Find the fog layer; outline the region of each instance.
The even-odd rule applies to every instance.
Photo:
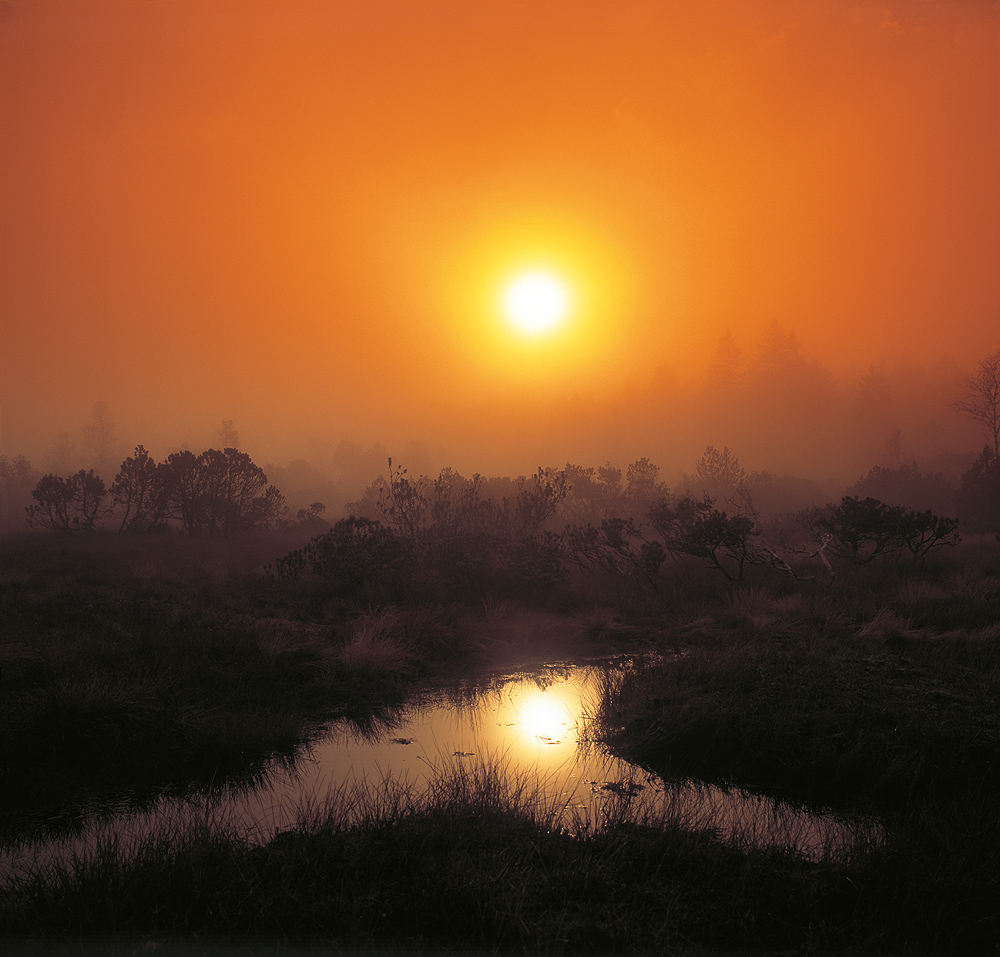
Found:
[[[220,421],[232,421],[256,461],[283,465],[302,458],[332,471],[332,453],[345,440],[426,467],[516,473],[568,462],[592,465],[650,455],[669,477],[690,469],[708,443],[735,449],[745,466],[850,481],[875,463],[896,464],[980,448],[983,436],[952,409],[965,378],[998,343],[1000,308],[1000,114],[998,109],[997,4],[967,2],[569,3],[362,2],[7,2],[0,9],[2,304],[0,347],[0,455],[25,454],[41,469],[81,459],[95,402],[107,404],[123,454],[141,442],[159,457],[173,448],[218,446]],[[575,307],[561,331],[543,340],[517,338],[496,307],[503,282],[520,268],[540,264],[560,272],[572,289]]]

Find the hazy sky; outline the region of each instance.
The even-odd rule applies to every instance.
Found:
[[[247,447],[280,460],[304,454],[310,438],[406,441],[512,455],[555,434],[585,435],[588,415],[668,376],[684,383],[705,367],[727,327],[749,355],[772,322],[796,333],[803,350],[839,376],[899,357],[969,367],[1000,346],[1000,83],[996,0],[726,0],[453,0],[4,0],[0,5],[0,167],[2,258],[0,265],[0,452],[39,454],[59,429],[78,430],[96,400],[107,402],[127,443],[205,446],[222,419],[234,419]],[[499,308],[503,284],[524,268],[547,268],[565,281],[572,307],[558,329],[542,337],[518,334]]]

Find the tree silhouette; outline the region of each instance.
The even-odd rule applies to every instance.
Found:
[[[92,471],[81,470],[67,479],[51,474],[43,476],[31,494],[36,503],[25,508],[29,524],[67,533],[92,531],[97,521],[110,513],[110,507],[105,505],[107,491],[103,480]]]
[[[233,420],[222,420],[221,427],[216,432],[223,448],[238,448],[240,444],[240,439],[237,431],[234,426]]]
[[[170,490],[164,465],[157,465],[143,446],[138,445],[133,455],[122,462],[118,475],[109,490],[115,503],[123,511],[119,529],[120,533],[137,533],[146,532],[164,524],[166,516]]]
[[[184,529],[193,537],[204,524],[202,502],[202,478],[199,468],[198,457],[188,449],[169,454],[165,464],[164,478],[168,488],[168,515],[179,521]]]
[[[955,403],[956,409],[969,418],[979,422],[984,425],[992,441],[994,453],[1000,455],[1000,350],[987,356],[981,361],[978,369],[967,381],[967,394]]]
[[[267,486],[267,477],[263,470],[252,462],[249,455],[234,448],[222,450],[209,449],[197,456],[189,451],[172,453],[167,460],[164,474],[169,490],[168,511],[192,536],[204,529],[213,537],[218,534],[227,536],[235,531],[272,524],[283,509],[283,498],[278,490]]]
[[[831,551],[852,564],[862,565],[870,563],[881,557],[896,559],[906,550],[918,561],[934,548],[957,545],[961,541],[957,531],[959,519],[935,516],[931,511],[918,512],[899,505],[891,505],[871,497],[844,496],[839,505],[809,511],[803,518],[827,543]]]
[[[8,527],[12,525],[16,507],[30,502],[30,490],[39,480],[40,474],[23,455],[18,455],[11,461],[5,456],[0,456],[0,520]]]
[[[108,473],[119,453],[117,426],[110,414],[108,406],[104,401],[98,401],[93,407],[90,419],[82,428],[84,444],[98,473],[102,475]]]

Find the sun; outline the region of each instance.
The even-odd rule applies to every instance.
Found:
[[[555,276],[545,272],[536,271],[521,274],[510,282],[504,293],[504,309],[511,322],[522,331],[530,333],[540,333],[552,329],[562,320],[568,310],[569,300],[566,285]]]

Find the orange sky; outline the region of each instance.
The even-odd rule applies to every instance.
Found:
[[[522,470],[553,441],[551,465],[575,453],[594,411],[646,400],[650,382],[699,376],[727,327],[749,355],[774,321],[795,332],[805,351],[838,376],[897,358],[969,368],[1000,345],[1000,90],[997,4],[994,0],[756,1],[500,0],[5,0],[0,5],[0,239],[0,453],[41,456],[59,429],[79,430],[95,400],[107,401],[127,445],[205,447],[222,419],[234,419],[247,448],[261,460],[303,456],[312,437],[402,443],[410,438]],[[577,306],[559,332],[543,340],[519,339],[496,312],[500,283],[520,267],[542,265],[565,275]],[[662,412],[651,405],[640,418],[647,428]]]

